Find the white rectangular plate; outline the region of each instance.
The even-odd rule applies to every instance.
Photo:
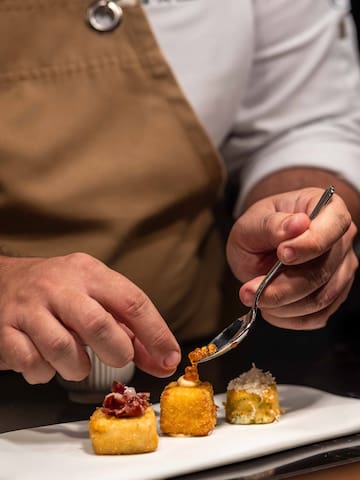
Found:
[[[206,437],[174,438],[160,435],[158,451],[151,453],[138,455],[116,456],[98,456],[93,453],[86,421],[60,424],[11,432],[0,435],[0,480],[62,480],[66,479],[107,480],[156,480],[259,457],[291,448],[359,432],[360,428],[360,400],[334,395],[312,388],[290,385],[279,385],[280,403],[285,412],[276,423],[265,425],[229,425],[224,419],[223,402],[226,395],[217,395],[215,399],[218,406],[218,423],[212,434]],[[155,405],[155,410],[159,413],[159,405]]]

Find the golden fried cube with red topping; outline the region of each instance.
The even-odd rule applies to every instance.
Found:
[[[206,436],[213,430],[216,424],[216,406],[214,402],[214,397],[212,385],[208,382],[198,382],[197,384],[186,386],[182,385],[178,380],[167,385],[163,391],[160,400],[160,425],[161,431],[165,434],[173,436]]]
[[[149,407],[142,416],[138,417],[120,418],[112,417],[106,414],[99,408],[92,415],[90,419],[90,435],[95,453],[101,455],[109,455],[132,454],[145,453],[155,451],[158,445],[158,436],[156,428],[156,420],[153,408]]]
[[[114,382],[112,392],[105,397],[102,407],[96,409],[90,418],[89,425],[89,432],[93,447],[95,453],[101,455],[116,455],[146,453],[156,451],[158,444],[158,437],[155,413],[149,401],[149,393],[137,393],[133,388],[125,386],[119,382]]]

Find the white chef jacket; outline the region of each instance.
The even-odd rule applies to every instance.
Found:
[[[238,179],[240,190],[236,211],[239,212],[243,198],[259,180],[278,169],[297,166],[317,167],[332,171],[341,176],[360,191],[360,89],[358,55],[354,26],[349,13],[349,1],[343,0],[143,0],[145,10],[158,41],[184,92],[214,143],[221,152],[229,174]]]

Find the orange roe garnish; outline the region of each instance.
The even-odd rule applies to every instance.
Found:
[[[190,361],[191,365],[186,367],[184,377],[185,379],[197,383],[199,382],[199,377],[197,365],[197,362],[215,352],[216,352],[217,348],[215,344],[208,344],[207,346],[199,347],[189,353],[188,357]]]
[[[195,363],[194,365],[188,366],[185,369],[184,379],[195,383],[199,383],[199,376],[197,366]]]

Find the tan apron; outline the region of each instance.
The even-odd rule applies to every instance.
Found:
[[[224,267],[223,244],[214,221],[213,208],[218,198],[222,180],[221,166],[215,150],[184,97],[158,47],[141,6],[125,7],[123,24],[111,33],[99,34],[87,26],[83,19],[90,0],[0,0],[0,245],[10,254],[26,256],[54,256],[82,250],[100,259],[138,284],[151,298],[180,340],[212,333],[220,316],[220,286]]]

